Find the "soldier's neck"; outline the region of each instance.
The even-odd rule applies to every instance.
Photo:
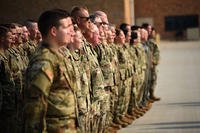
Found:
[[[48,38],[44,38],[43,40],[43,44],[44,42],[45,46],[55,51],[58,51],[59,47],[60,47],[57,42],[52,39],[47,37]]]
[[[4,52],[4,49],[0,47],[0,52]]]

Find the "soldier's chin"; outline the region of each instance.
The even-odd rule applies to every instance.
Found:
[[[59,47],[63,46],[67,44],[66,42],[59,42],[58,45]]]
[[[66,42],[68,41],[61,43],[60,47],[61,46],[68,46],[70,43],[70,41]]]

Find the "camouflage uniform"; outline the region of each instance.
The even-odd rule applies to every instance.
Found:
[[[10,72],[13,78],[15,84],[14,88],[15,88],[15,120],[17,121],[16,128],[17,132],[21,132],[22,126],[22,105],[23,101],[22,96],[22,91],[24,86],[23,83],[23,75],[25,71],[26,66],[21,55],[21,51],[19,50],[17,46],[13,46],[13,47],[6,50],[5,52],[7,59],[8,57],[9,63]]]
[[[19,44],[21,45],[17,46],[17,48],[19,52],[23,62],[24,66],[23,70],[24,69],[25,70],[27,68],[29,60],[27,54],[27,53],[24,49],[24,48],[23,44]]]
[[[150,86],[149,88],[150,96],[148,97],[152,98],[150,97],[154,97],[154,92],[156,84],[157,78],[157,73],[156,66],[158,65],[160,56],[160,52],[158,46],[153,39],[150,39],[149,42],[149,47],[151,51],[151,58],[152,56],[151,61],[152,61],[151,72],[151,78],[150,76],[149,81],[150,79],[149,84],[150,82],[149,86]]]
[[[92,114],[90,114],[91,124],[91,131],[92,133],[99,132],[99,123],[100,123],[103,116],[105,116],[105,112],[101,112],[101,109],[103,105],[105,98],[106,92],[105,94],[104,85],[104,78],[101,70],[97,59],[97,55],[93,48],[92,48],[91,44],[90,44],[84,40],[84,44],[83,46],[85,53],[86,51],[86,56],[88,60],[88,64],[89,66],[86,66],[87,68],[85,68],[87,72],[88,67],[89,67],[90,71],[89,72],[90,74],[88,75],[90,91],[91,107]],[[100,130],[102,130],[101,128]]]
[[[36,49],[37,45],[35,41],[30,40],[28,41],[24,44],[23,43],[23,47],[27,54],[29,61],[31,57],[32,56]]]
[[[9,61],[8,59],[3,52],[0,52],[0,101],[1,99],[0,104],[0,132],[5,133],[16,133],[16,95],[15,85],[14,80],[11,74],[11,71],[9,67]]]
[[[111,95],[110,108],[112,115],[112,122],[115,119],[118,105],[117,106],[118,102],[118,97],[119,97],[118,93],[118,89],[120,82],[121,79],[120,78],[119,67],[119,63],[117,55],[117,48],[116,44],[109,44],[110,47],[112,51],[111,60],[112,67],[114,72],[113,75],[114,84]]]
[[[128,109],[131,111],[133,105],[132,105],[134,100],[134,96],[133,98],[135,92],[133,84],[134,67],[134,61],[135,63],[134,56],[134,51],[131,50],[130,45],[126,43],[125,46],[125,50],[127,62],[127,70],[126,74],[127,84],[128,90],[129,90],[126,97],[128,97],[125,102],[126,105],[127,103],[126,108],[126,114],[128,111]]]
[[[138,79],[138,95],[136,96],[136,100],[138,104],[141,104],[143,97],[144,92],[144,88],[143,86],[145,78],[146,64],[145,52],[143,47],[141,43],[139,43],[135,45],[134,46],[136,53],[137,57],[136,72],[138,76],[137,75]]]
[[[130,60],[130,56],[127,50],[127,46],[125,45],[121,46],[118,46],[117,52],[119,63],[119,68],[121,81],[118,90],[119,88],[119,96],[116,115],[116,119],[120,119],[124,117],[127,114],[129,102],[130,100],[131,85],[132,77],[132,73],[131,71],[133,70],[131,65],[129,61]]]
[[[149,99],[148,95],[149,89],[150,85],[149,87],[150,80],[149,80],[151,76],[151,70],[150,70],[152,65],[151,58],[152,58],[151,56],[151,52],[149,46],[149,42],[147,41],[143,42],[142,42],[144,50],[145,50],[146,66],[145,74],[145,78],[143,86],[145,88],[143,88],[144,90],[142,102],[142,106],[143,105],[145,106],[147,102],[148,98]]]
[[[62,47],[62,50],[65,54],[65,58],[69,57],[70,55],[73,59],[72,62],[71,62],[75,69],[76,73],[77,83],[79,87],[77,87],[77,92],[76,92],[78,111],[77,115],[78,117],[78,125],[81,133],[86,133],[90,132],[89,128],[90,124],[89,118],[90,104],[90,98],[88,81],[86,72],[84,68],[86,63],[85,62],[86,58],[85,57],[85,52],[82,50],[80,50],[70,51],[70,54],[69,51],[66,47]]]
[[[130,55],[130,59],[133,69],[132,79],[131,92],[129,105],[128,112],[130,114],[132,114],[132,109],[135,109],[133,108],[137,105],[136,98],[137,94],[138,96],[138,89],[137,91],[138,83],[138,74],[136,70],[137,64],[138,66],[137,62],[136,49],[135,51],[134,45],[130,45],[128,51]]]
[[[90,131],[90,126],[89,115],[91,103],[90,102],[90,96],[88,80],[86,72],[84,68],[86,67],[87,63],[85,61],[87,60],[85,56],[85,52],[81,49],[80,50],[76,50],[72,52],[72,57],[73,55],[74,61],[75,63],[78,68],[79,74],[80,86],[81,88],[77,94],[78,106],[79,112],[79,116],[78,120],[81,130],[82,133],[89,133]]]
[[[76,102],[75,94],[77,86],[76,79],[73,66],[71,64],[70,58],[65,58],[59,53],[48,47],[48,44],[42,43],[40,47],[35,53],[30,61],[29,65],[27,69],[26,78],[26,86],[24,90],[25,101],[24,112],[24,125],[25,133],[32,133],[36,132],[43,133],[49,132],[48,133],[60,132],[65,133],[75,133],[77,129],[76,128],[76,105],[75,100]]]
[[[110,96],[112,92],[114,84],[113,75],[113,69],[111,63],[111,59],[112,51],[108,45],[109,44],[103,43],[98,45],[94,48],[98,56],[97,57],[98,60],[104,77],[104,89],[107,95],[105,95],[104,105],[102,107],[104,108],[100,109],[105,112],[105,119],[102,119],[102,124],[104,125],[100,126],[106,128],[110,125],[110,122],[112,122],[112,118],[110,110]]]

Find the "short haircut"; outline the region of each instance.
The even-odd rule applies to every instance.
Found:
[[[131,33],[131,37],[130,42],[131,44],[135,42],[133,41],[138,38],[138,35],[136,31],[132,31]]]
[[[125,37],[127,35],[128,31],[127,26],[128,26],[130,25],[126,23],[122,23],[120,26],[120,28],[124,33]]]
[[[114,24],[109,23],[109,29],[111,30],[113,26],[116,30],[116,25]]]
[[[10,29],[15,29],[16,27],[17,26],[13,23],[9,23],[1,25]]]
[[[0,37],[5,37],[6,33],[8,33],[10,31],[9,28],[8,28],[4,26],[0,25]]]
[[[27,19],[24,23],[24,25],[28,28],[32,27],[33,22],[34,23],[37,23],[37,21],[33,19]]]
[[[22,27],[22,25],[18,23],[11,23],[16,26],[14,27]]]
[[[132,31],[135,31],[139,29],[140,28],[142,28],[140,26],[136,25],[132,25],[131,28]]]
[[[116,36],[119,36],[121,31],[124,32],[120,29],[115,29],[116,32]]]
[[[39,18],[38,22],[38,26],[39,30],[40,31],[42,36],[44,37],[45,35],[46,37],[49,31],[53,26],[58,27],[59,27],[60,23],[59,24],[59,20],[69,17],[70,17],[70,15],[67,11],[60,9],[54,9],[52,10],[48,10],[42,13]]]
[[[90,17],[90,21],[93,23],[95,23],[95,19],[99,16],[93,14],[88,17]]]
[[[88,11],[87,7],[82,6],[78,7],[80,6],[76,6],[72,8],[71,15],[73,18],[74,19],[76,19],[79,15],[82,10],[87,10]]]
[[[150,24],[148,23],[143,23],[142,26],[142,28],[147,29]]]
[[[138,36],[137,32],[133,31],[132,33],[131,31],[131,39],[133,40],[138,38]]]

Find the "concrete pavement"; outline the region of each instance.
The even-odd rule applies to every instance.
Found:
[[[160,48],[161,52],[161,61],[158,67],[159,73],[158,77],[158,81],[156,89],[156,95],[161,97],[162,99],[160,102],[154,103],[152,107],[143,117],[136,120],[129,126],[120,130],[119,133],[200,133],[200,41],[187,41],[185,42],[161,42]]]

